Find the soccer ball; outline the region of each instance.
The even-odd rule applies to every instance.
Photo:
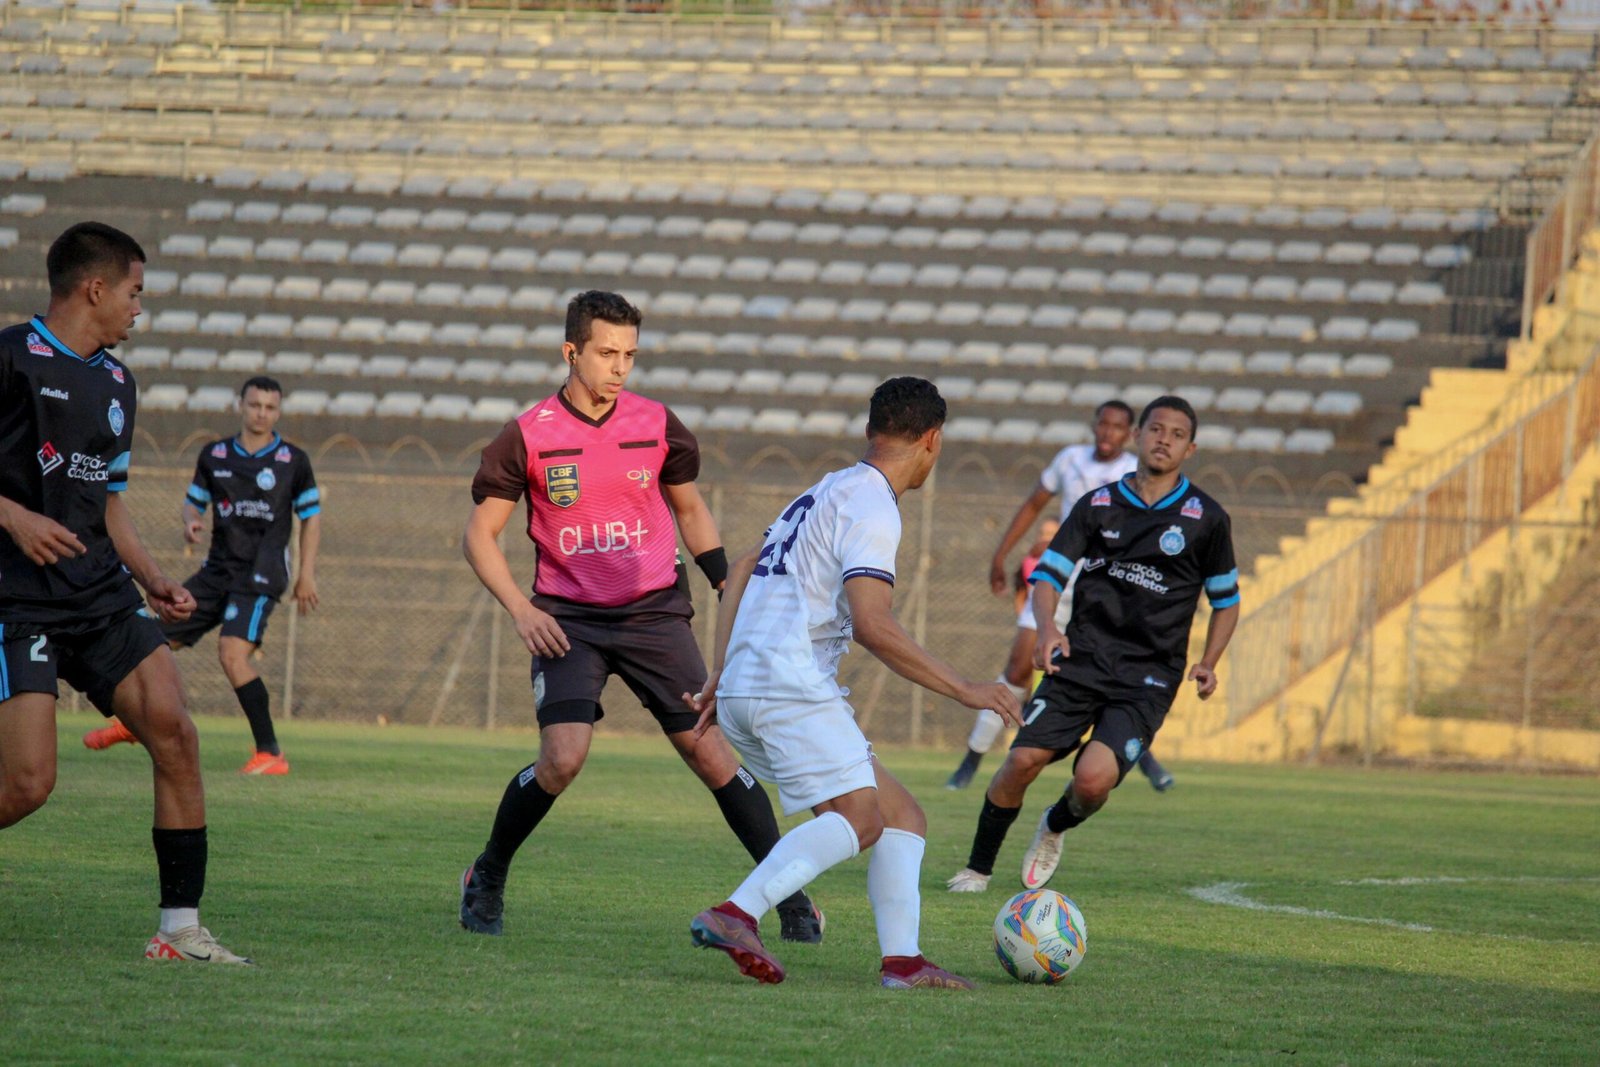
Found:
[[[996,954],[1003,969],[1014,978],[1026,983],[1056,984],[1066,978],[1081,962],[1087,947],[1086,927],[1082,913],[1071,900],[1049,889],[1036,889],[1016,894],[1000,909],[993,926]]]

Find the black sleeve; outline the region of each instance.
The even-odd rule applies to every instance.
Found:
[[[527,452],[520,425],[514,420],[506,424],[499,435],[482,451],[479,468],[473,480],[471,490],[474,503],[481,504],[485,499],[492,498],[519,501],[527,494]]]
[[[1051,540],[1050,545],[1040,557],[1029,577],[1029,583],[1047,581],[1060,592],[1064,592],[1078,561],[1087,549],[1090,530],[1089,518],[1090,502],[1094,493],[1086,493],[1077,501]]]
[[[1239,579],[1231,536],[1231,518],[1219,508],[1209,537],[1204,560],[1204,585],[1207,597],[1213,609],[1224,608],[1240,603]]]
[[[295,466],[291,490],[293,510],[302,521],[320,513],[321,507],[320,489],[317,485],[308,454],[297,450]]]
[[[666,409],[666,426],[667,454],[660,473],[660,482],[664,485],[676,485],[689,483],[697,480],[700,470],[700,456],[697,441],[693,434],[670,409]]]

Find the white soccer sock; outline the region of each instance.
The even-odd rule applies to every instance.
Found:
[[[968,747],[973,753],[986,754],[1003,731],[1004,721],[999,714],[990,709],[983,709],[978,712],[974,725],[967,742]],[[1029,694],[1027,688],[1011,684],[1003,673],[995,680],[1007,686],[1020,702],[1024,702]]]
[[[159,929],[162,934],[170,935],[188,927],[194,927],[199,925],[198,908],[161,908],[160,913],[160,924]]]
[[[732,903],[757,920],[774,906],[808,884],[822,872],[859,854],[858,836],[847,820],[836,812],[827,812],[807,823],[802,824],[783,836],[768,855],[729,898]]]
[[[919,882],[921,864],[925,848],[925,838],[904,830],[886,828],[872,850],[868,874],[868,892],[874,914],[882,956],[919,956],[920,899]]]

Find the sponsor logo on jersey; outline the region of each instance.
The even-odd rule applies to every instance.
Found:
[[[27,337],[26,343],[29,352],[34,355],[48,358],[54,356],[54,351],[52,347],[44,342],[36,332],[30,332]]]
[[[628,477],[638,483],[641,489],[648,489],[654,474],[648,469],[639,469],[628,472]]]
[[[106,461],[95,455],[75,451],[71,457],[71,463],[66,474],[71,479],[88,482],[105,482],[109,480],[109,470]]]
[[[234,517],[242,519],[257,519],[270,522],[276,517],[268,501],[248,500],[224,501],[217,505],[218,515],[223,518]]]
[[[1168,684],[1155,678],[1153,675],[1147,675],[1143,680],[1144,684],[1148,686],[1163,689],[1169,689]]]
[[[281,463],[287,463],[291,462],[292,456],[289,447],[285,445],[280,447],[275,453],[275,461]]]
[[[644,540],[649,531],[642,526],[642,521],[636,520],[631,530],[625,521],[615,520],[603,524],[595,523],[584,526],[562,527],[558,534],[558,546],[565,556],[622,553],[632,556],[644,553]]]
[[[1111,503],[1111,494],[1109,488],[1100,488],[1094,492],[1090,502],[1090,507],[1108,507]]]
[[[1163,532],[1158,543],[1162,552],[1169,556],[1178,556],[1186,546],[1185,536],[1181,527],[1174,525]]]
[[[265,585],[269,584],[267,577],[261,574],[257,573],[252,576],[255,583],[259,585]]]
[[[1157,593],[1166,594],[1169,590],[1162,572],[1145,564],[1116,562],[1110,565],[1107,572],[1109,576]]]
[[[226,608],[224,614],[224,619],[230,621],[238,617],[239,611],[238,606],[233,603],[229,603]]]
[[[126,422],[125,415],[117,399],[112,399],[107,413],[109,425],[114,435],[120,437],[125,428]]]
[[[39,391],[40,396],[63,400],[70,400],[70,395],[69,391],[47,387],[42,387]]]
[[[276,476],[270,467],[263,468],[256,474],[255,481],[258,488],[265,492],[273,489],[276,484]]]
[[[223,518],[229,518],[233,513],[233,505],[231,501],[225,499],[218,502],[216,506],[217,514]]]
[[[555,413],[553,409],[547,408],[542,408],[537,413],[535,417],[538,422],[546,421],[554,417]]]
[[[546,483],[547,498],[558,507],[569,508],[579,500],[580,492],[578,468],[576,464],[547,465],[544,471]]]
[[[1128,762],[1135,762],[1139,758],[1141,747],[1141,741],[1137,738],[1130,738],[1125,742],[1124,749],[1124,753],[1125,757]]]
[[[56,450],[52,443],[47,441],[37,453],[37,457],[43,474],[48,474],[62,465],[65,461],[64,457]]]
[[[1190,497],[1183,505],[1181,511],[1182,517],[1193,519],[1200,519],[1203,515],[1203,505],[1198,497]]]
[[[227,448],[225,443],[219,442],[214,445],[211,450],[211,457],[219,459],[227,457]]]
[[[1102,537],[1109,541],[1120,539],[1121,535],[1120,530],[1102,530]]]
[[[109,360],[105,360],[105,365],[114,380],[120,384],[125,384],[126,378],[121,366]]]
[[[230,469],[217,468],[211,472],[213,478],[230,478],[234,475]]]
[[[1086,572],[1096,570],[1106,565],[1107,561],[1103,558],[1095,558],[1093,559],[1085,560],[1083,564],[1083,570]]]

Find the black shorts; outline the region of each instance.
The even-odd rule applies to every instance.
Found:
[[[160,624],[167,639],[183,647],[191,646],[215,626],[221,623],[221,636],[238,638],[259,646],[263,639],[267,621],[277,602],[275,597],[249,592],[231,592],[227,580],[204,568],[185,581],[184,586],[196,599],[196,609],[186,620]]]
[[[557,723],[595,723],[605,715],[599,699],[610,675],[619,675],[668,735],[691,730],[699,717],[684,705],[681,694],[698,692],[708,675],[691,627],[691,614],[684,600],[682,610],[637,610],[634,604],[604,613],[592,609],[573,616],[542,597],[535,600],[536,606],[553,614],[568,640],[571,649],[562,657],[533,657],[532,674],[537,720],[541,727]],[[663,603],[671,609],[679,596],[671,589],[650,595],[651,605]]]
[[[85,694],[103,715],[112,716],[111,699],[114,688],[154,651],[167,644],[160,628],[142,607],[132,607],[108,619],[62,626],[20,623],[0,625],[0,702],[22,692],[46,693],[59,698],[58,677]]]
[[[1138,689],[1073,680],[1058,674],[1046,677],[1023,707],[1023,724],[1011,746],[1053,750],[1057,761],[1076,751],[1092,728],[1094,739],[1109,747],[1119,762],[1119,783],[1150,745],[1161,726],[1174,698],[1178,679],[1163,679],[1164,687],[1152,683]]]

